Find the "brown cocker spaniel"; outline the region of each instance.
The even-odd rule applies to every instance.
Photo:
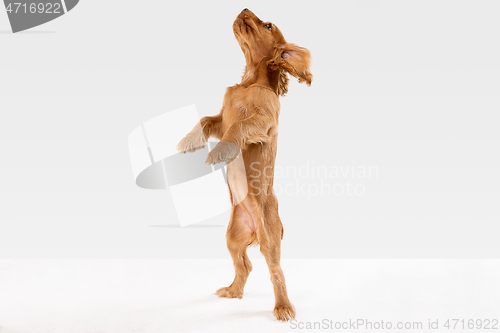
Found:
[[[288,73],[309,86],[313,80],[310,71],[310,52],[306,49],[286,42],[280,30],[271,22],[263,22],[253,13],[245,8],[237,17],[233,25],[234,34],[245,56],[246,64],[245,70],[241,83],[228,88],[225,95],[222,109],[218,115],[203,117],[198,125],[180,141],[177,148],[181,153],[191,152],[204,147],[210,136],[221,140],[209,154],[207,163],[215,164],[223,162],[227,162],[227,175],[232,205],[232,212],[226,235],[228,249],[234,262],[235,276],[233,283],[228,287],[220,288],[216,293],[219,297],[241,298],[246,281],[252,268],[245,249],[250,245],[260,244],[260,250],[267,262],[274,288],[275,300],[274,313],[277,319],[285,321],[295,317],[295,309],[288,298],[284,277],[280,264],[280,250],[283,228],[278,212],[278,201],[273,189],[274,167],[277,148],[278,122],[280,110],[279,96],[284,96],[288,90]]]

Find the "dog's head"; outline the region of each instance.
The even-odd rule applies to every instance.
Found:
[[[288,78],[286,72],[297,78],[299,82],[304,82],[310,86],[313,77],[309,70],[310,64],[310,52],[306,49],[298,46],[291,43],[287,43],[278,27],[270,22],[264,22],[249,10],[245,8],[237,17],[233,25],[233,30],[236,38],[245,56],[247,62],[256,65],[265,60],[268,68],[273,71],[277,71],[279,75],[279,84],[278,91],[280,95],[286,94],[288,87]]]

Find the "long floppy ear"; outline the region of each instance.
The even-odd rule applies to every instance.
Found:
[[[310,87],[313,77],[309,69],[310,65],[310,53],[307,49],[291,43],[284,43],[286,44],[277,45],[275,49],[275,53],[273,58],[268,63],[270,67],[277,70],[281,70],[280,75],[280,86],[283,81],[288,86],[288,81],[284,72],[285,71],[297,78],[300,83],[304,82]],[[282,76],[285,76],[286,80],[282,79]]]

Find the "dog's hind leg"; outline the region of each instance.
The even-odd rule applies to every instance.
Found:
[[[277,319],[282,321],[286,321],[295,317],[295,309],[288,298],[284,275],[280,265],[280,252],[282,233],[282,225],[278,213],[277,199],[272,194],[268,199],[263,208],[263,224],[259,233],[260,249],[266,260],[270,273],[275,295],[275,303],[274,314]]]
[[[256,234],[249,229],[245,221],[248,217],[244,210],[238,205],[233,209],[226,236],[227,244],[230,253],[233,260],[235,272],[235,277],[233,283],[228,287],[220,288],[216,293],[219,297],[236,298],[242,298],[243,294],[243,290],[249,275],[252,269],[251,263],[246,252],[247,247],[256,241]]]

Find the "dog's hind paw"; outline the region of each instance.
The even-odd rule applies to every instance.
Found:
[[[290,305],[280,305],[276,306],[274,310],[274,314],[276,318],[277,319],[281,321],[287,321],[291,319],[295,318],[295,310],[292,304],[288,304]]]
[[[225,287],[221,288],[216,291],[216,295],[222,298],[237,298],[241,299],[243,296],[243,291],[235,290],[234,288],[228,287]]]

